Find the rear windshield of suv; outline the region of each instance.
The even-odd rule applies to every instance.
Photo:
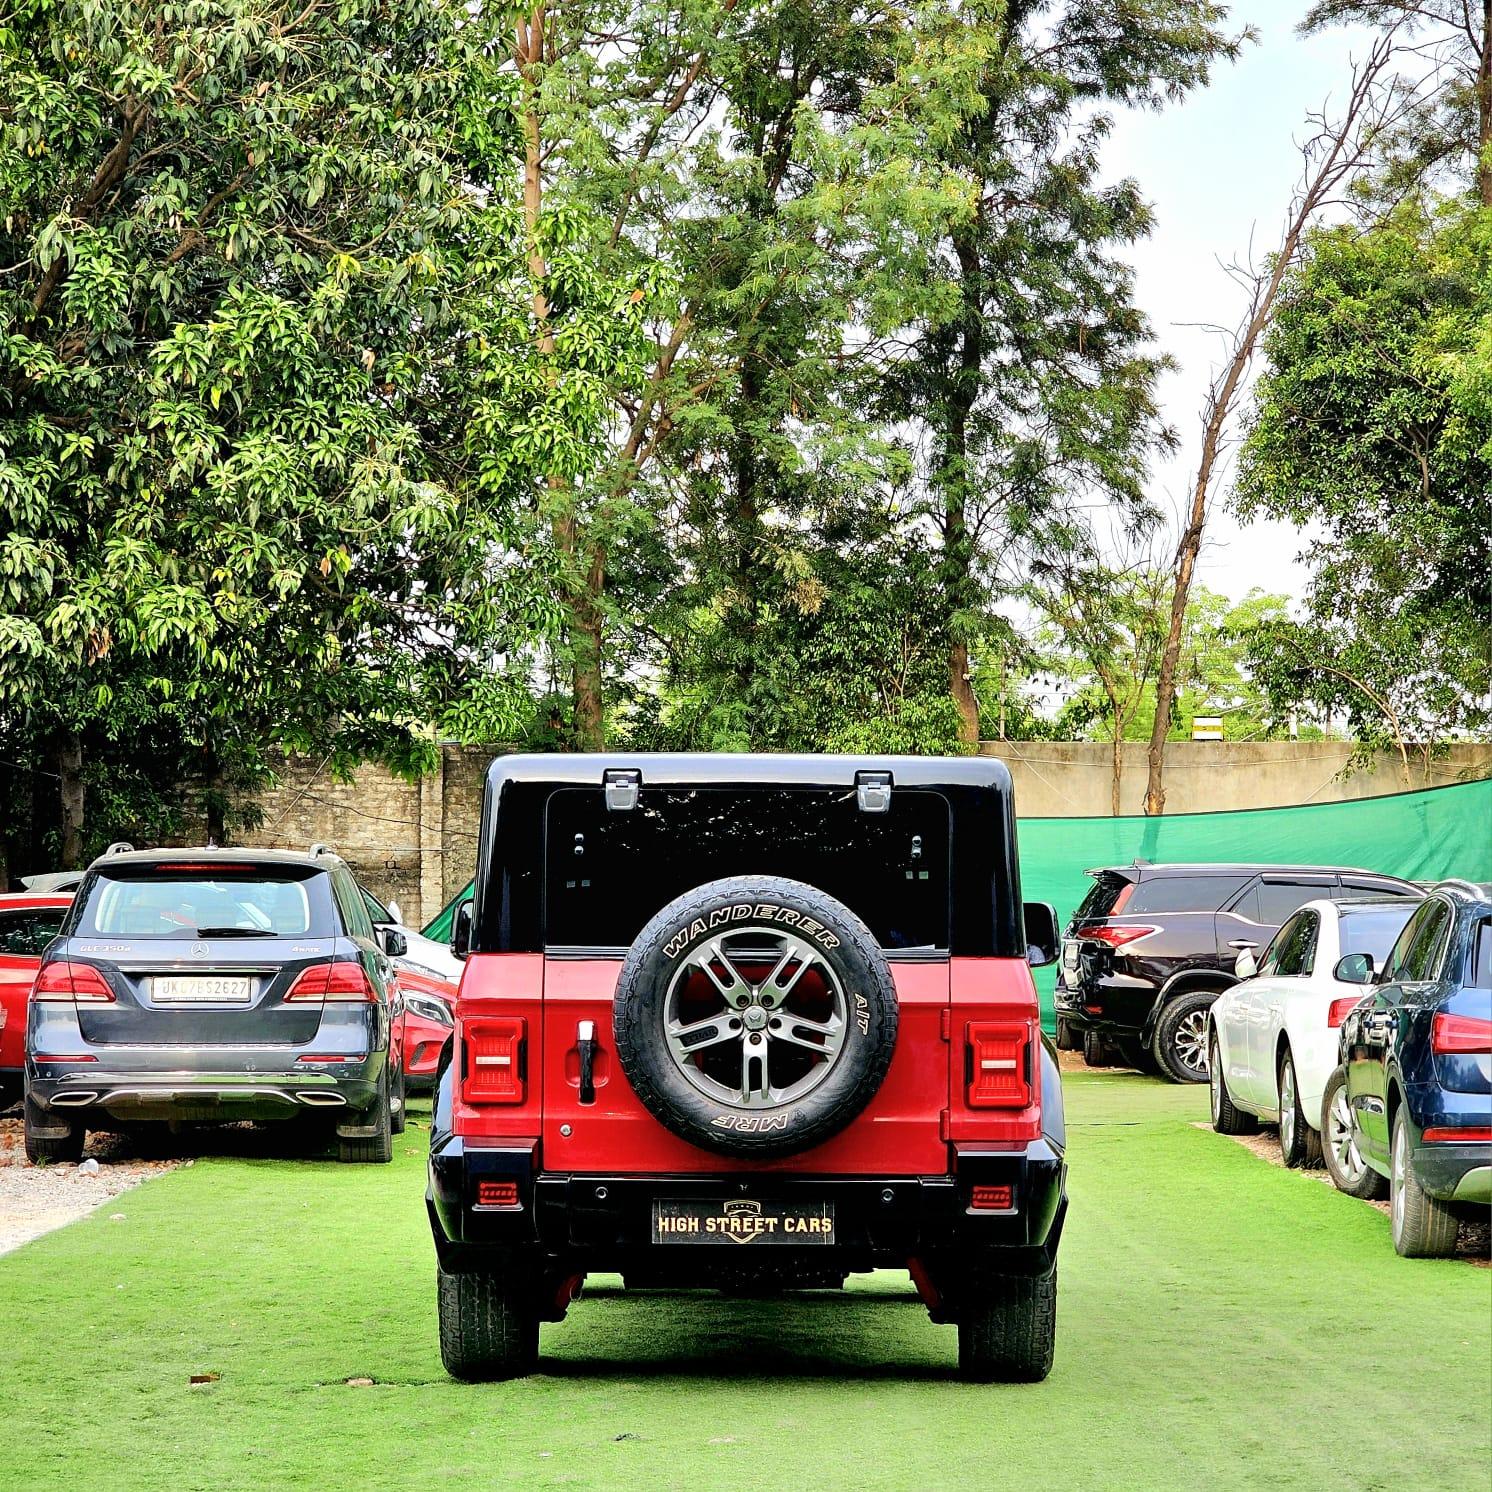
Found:
[[[545,905],[546,942],[553,947],[627,948],[650,918],[675,897],[715,879],[749,874],[776,875],[805,882],[838,899],[864,920],[883,948],[939,950],[948,947],[950,814],[945,797],[934,791],[895,789],[886,813],[861,812],[854,791],[770,788],[642,789],[635,810],[607,811],[600,789],[578,788],[554,791],[547,809]]]
[[[168,938],[286,936],[337,936],[340,929],[333,905],[328,874],[316,868],[248,862],[242,865],[183,862],[107,868],[98,872],[72,935],[87,937]]]

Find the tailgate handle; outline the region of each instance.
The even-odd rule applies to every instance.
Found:
[[[577,1048],[579,1059],[579,1089],[578,1100],[580,1104],[589,1105],[595,1103],[594,1062],[596,1049],[595,1022],[588,1020],[578,1022],[577,1035]]]

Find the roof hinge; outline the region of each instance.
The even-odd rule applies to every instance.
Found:
[[[892,774],[888,771],[877,771],[863,770],[856,773],[857,800],[860,811],[871,813],[882,813],[889,810],[892,787]]]
[[[636,808],[640,789],[641,777],[640,770],[633,768],[610,768],[603,773],[603,784],[606,808],[610,811],[626,812]]]

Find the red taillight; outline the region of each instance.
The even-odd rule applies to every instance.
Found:
[[[1328,1008],[1327,1024],[1329,1028],[1339,1028],[1350,1013],[1363,999],[1363,995],[1353,995],[1332,1000]]]
[[[1436,1054],[1492,1054],[1492,1021],[1473,1017],[1442,1012],[1435,1015],[1432,1026],[1432,1048]]]
[[[484,1180],[478,1182],[478,1205],[488,1207],[517,1207],[519,1203],[518,1185],[516,1181],[510,1180],[502,1181]]]
[[[1010,1210],[1013,1206],[1013,1194],[1012,1187],[1008,1185],[974,1185],[971,1194],[971,1207],[977,1210]]]
[[[1443,1126],[1424,1129],[1421,1139],[1427,1143],[1492,1143],[1492,1127],[1455,1127]]]
[[[967,1025],[967,1103],[972,1107],[1026,1108],[1032,1100],[1027,1063],[1032,1028],[1025,1023],[979,1021]]]
[[[284,1002],[376,1001],[376,993],[361,962],[353,959],[310,965],[299,974],[284,998]]]
[[[80,1003],[111,1003],[115,1001],[114,992],[98,968],[90,964],[80,963],[74,964],[67,960],[56,960],[42,965],[31,990],[31,999],[43,1002]]]
[[[1104,943],[1114,948],[1119,948],[1155,933],[1159,928],[1149,925],[1105,925],[1082,930],[1081,936]]]
[[[469,1101],[484,1103],[522,1103],[525,1091],[526,1021],[520,1017],[480,1017],[466,1021],[464,1033],[465,1075],[464,1092]]]

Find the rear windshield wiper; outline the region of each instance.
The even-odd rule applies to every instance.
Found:
[[[228,938],[275,937],[280,935],[270,930],[226,926],[224,927],[202,927],[197,929],[197,937],[202,938]]]

